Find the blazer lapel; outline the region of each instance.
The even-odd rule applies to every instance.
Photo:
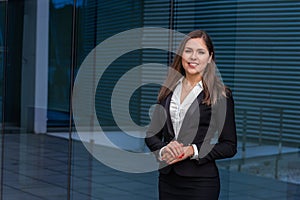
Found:
[[[201,92],[193,102],[186,113],[184,120],[183,119],[183,124],[185,123],[186,119],[187,119],[192,115],[193,115],[195,111],[198,111],[199,113],[200,105],[202,102],[204,93],[202,90]]]
[[[178,141],[179,140],[185,143],[191,143],[193,139],[196,136],[197,132],[198,126],[197,124],[196,127],[192,126],[191,128],[191,121],[196,120],[200,120],[200,108],[203,98],[204,93],[202,91],[193,102],[190,106],[183,120],[182,125],[179,131],[178,137]],[[185,134],[185,133],[187,131],[191,134]]]
[[[172,122],[170,112],[170,105],[172,94],[172,93],[167,97],[165,107],[167,114],[167,122],[166,120],[168,130],[170,135],[171,135],[174,139],[175,135]]]

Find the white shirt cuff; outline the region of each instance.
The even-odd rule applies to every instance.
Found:
[[[194,155],[190,158],[193,159],[198,159],[198,155],[199,155],[197,147],[195,144],[192,144],[193,149],[194,151]]]
[[[159,160],[162,161],[162,152],[165,147],[165,146],[161,148],[159,152]]]

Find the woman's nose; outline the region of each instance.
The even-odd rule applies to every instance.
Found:
[[[196,52],[192,53],[190,58],[194,60],[196,59]]]

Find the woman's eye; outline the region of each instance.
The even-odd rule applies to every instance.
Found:
[[[206,54],[204,53],[206,52],[202,51],[197,52],[202,55],[202,54]]]
[[[191,50],[185,50],[185,53],[191,53]]]

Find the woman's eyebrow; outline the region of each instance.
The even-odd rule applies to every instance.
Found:
[[[193,50],[193,48],[189,47],[185,47],[185,49],[188,49]],[[199,49],[195,49],[198,50],[206,50],[203,48],[197,48]]]

